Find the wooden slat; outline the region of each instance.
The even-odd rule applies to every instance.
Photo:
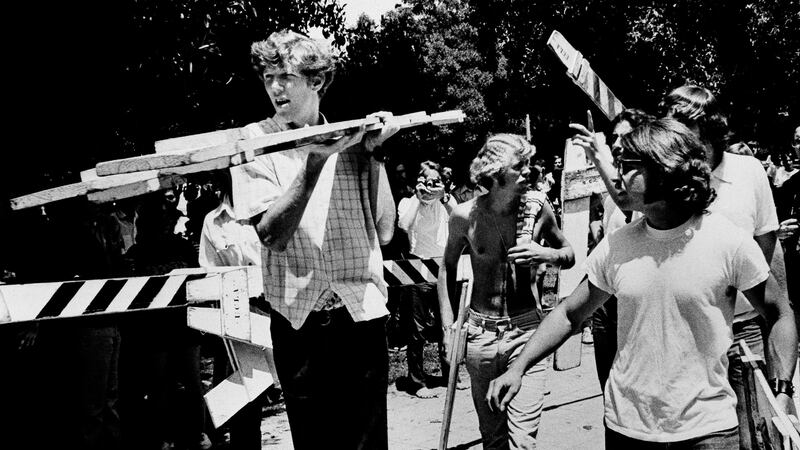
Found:
[[[165,153],[179,151],[184,151],[190,149],[210,147],[240,140],[244,138],[241,128],[227,129],[161,140],[156,141],[154,146],[156,153]]]
[[[593,194],[601,194],[606,192],[605,186],[596,168],[592,167],[588,167],[575,170],[563,172],[563,184],[564,188],[563,192],[562,201],[568,201],[591,196]]]
[[[583,150],[579,147],[572,145],[567,141],[564,154],[565,167],[562,176],[562,231],[565,238],[571,245],[575,256],[575,263],[572,268],[560,270],[558,295],[560,301],[569,296],[579,284],[584,276],[583,265],[588,253],[588,241],[590,194],[579,197],[574,195],[570,198],[565,194],[576,187],[571,185],[577,182],[581,187],[583,178],[568,176],[568,174],[589,174],[583,156]],[[581,359],[581,334],[574,334],[556,351],[553,359],[555,370],[565,370],[579,366]]]
[[[553,31],[548,39],[547,44],[567,68],[567,73],[570,78],[580,89],[584,91],[600,110],[611,120],[625,108],[621,102],[613,93],[602,79],[594,72],[589,63],[578,50],[573,47],[558,31]]]
[[[300,148],[320,139],[338,136],[365,123],[367,130],[379,129],[384,125],[376,118],[368,118],[282,132],[246,140],[228,141],[239,138],[241,134],[228,130],[183,137],[163,145],[164,152],[102,163],[95,168],[81,172],[81,182],[69,184],[14,198],[10,202],[12,209],[17,210],[39,206],[66,199],[87,195],[90,201],[100,203],[128,198],[173,187],[185,181],[180,175],[223,169],[248,162],[258,155],[294,148]],[[420,112],[393,117],[389,119],[401,129],[426,124],[442,125],[464,121],[465,116],[459,109],[430,115]],[[204,147],[193,146],[212,143]]]
[[[744,340],[739,340],[739,345],[742,356],[742,361],[745,366],[744,374],[746,394],[746,409],[755,428],[752,432],[757,434],[761,432],[761,427],[766,434],[753,435],[754,440],[762,439],[765,443],[770,443],[774,446],[767,448],[800,449],[800,435],[794,427],[785,412],[781,409],[770,388],[766,378],[759,366],[761,357],[752,353]]]

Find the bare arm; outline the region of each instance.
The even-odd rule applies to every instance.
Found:
[[[576,131],[576,135],[572,139],[573,144],[581,146],[592,161],[598,171],[602,180],[613,200],[622,210],[626,209],[625,201],[621,196],[625,191],[618,182],[618,175],[616,170],[613,165],[613,160],[609,159],[610,154],[610,150],[604,151],[607,147],[600,143],[595,133],[591,132],[583,125],[577,123],[573,123],[568,126]]]
[[[504,411],[509,403],[519,390],[522,376],[529,368],[557,349],[571,334],[573,330],[579,329],[582,323],[609,298],[610,294],[598,288],[585,278],[572,294],[547,315],[531,338],[526,344],[519,356],[503,375],[490,383],[486,399],[492,407]]]
[[[361,141],[364,133],[363,128],[357,132],[343,137],[328,145],[314,145],[307,155],[302,167],[290,186],[264,213],[252,219],[259,237],[263,244],[274,251],[284,251],[297,229],[320,175],[322,169],[329,156],[337,153]]]
[[[563,268],[571,268],[574,264],[574,252],[571,246],[558,227],[554,214],[548,203],[544,203],[540,217],[541,227],[541,233],[551,247],[544,247],[536,242],[532,242],[515,246],[509,249],[507,258],[509,262],[528,265],[545,262],[557,265]]]
[[[370,203],[378,238],[380,245],[385,245],[389,243],[393,237],[396,213],[387,174],[383,163],[378,161],[370,157]]]
[[[770,378],[777,378],[791,381],[797,357],[797,333],[793,311],[788,301],[779,297],[765,297],[765,288],[766,282],[763,282],[753,288],[742,292],[758,312],[765,318],[767,325],[767,348],[765,353],[767,358],[767,370]]]
[[[456,213],[451,216],[448,226],[449,227],[448,240],[445,247],[442,265],[439,270],[437,287],[440,311],[441,323],[443,330],[448,330],[454,322],[455,318],[452,305],[457,304],[459,300],[456,295],[457,273],[457,267],[460,256],[467,244],[466,234],[468,223],[466,217]]]

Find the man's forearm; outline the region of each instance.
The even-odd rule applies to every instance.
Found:
[[[526,344],[519,356],[509,368],[508,371],[516,371],[520,376],[532,366],[554,351],[570,336],[573,326],[566,313],[565,303],[563,301],[551,312],[544,319],[532,337]]]
[[[309,154],[306,159],[303,167],[293,181],[288,190],[271,205],[269,209],[262,214],[255,225],[259,237],[263,244],[274,251],[283,251],[296,231],[302,218],[327,157]]]
[[[766,354],[767,358],[767,368],[770,379],[776,378],[786,380],[791,380],[796,366],[797,356],[797,332],[793,313],[789,312],[782,312],[777,320],[772,327],[768,327],[767,350]]]
[[[571,247],[557,248],[550,248],[550,257],[548,262],[561,268],[566,269],[571,268],[574,264],[574,253]]]
[[[384,164],[370,157],[370,201],[379,242],[382,246],[388,244],[392,239],[394,232],[396,216],[396,212],[394,202]]]
[[[460,302],[454,302],[450,295],[456,292],[455,286],[456,284],[456,266],[452,267],[446,264],[441,265],[437,286],[441,323],[443,330],[449,328],[454,322],[454,312],[451,305],[455,304]]]

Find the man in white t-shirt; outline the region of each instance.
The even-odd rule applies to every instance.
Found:
[[[764,297],[764,286],[770,269],[753,238],[720,214],[705,212],[714,196],[701,142],[687,127],[672,119],[661,119],[638,127],[622,139],[623,150],[616,163],[632,207],[644,212],[644,216],[603,239],[586,261],[588,276],[568,299],[558,305],[544,320],[515,363],[501,377],[493,381],[486,400],[502,411],[520,388],[521,373],[554,350],[587,317],[613,294],[618,298],[619,346],[605,391],[606,448],[645,448],[650,443],[671,443],[677,448],[738,448],[737,398],[728,380],[728,350],[733,342],[732,327],[736,290],[741,291],[769,322],[768,371],[772,377],[790,378],[796,362],[796,330],[792,311],[787,303]],[[775,397],[785,409],[791,402],[790,393],[781,392]]]

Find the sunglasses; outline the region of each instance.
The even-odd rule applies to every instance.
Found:
[[[625,158],[621,156],[614,159],[614,165],[620,173],[624,173],[634,169],[631,165],[639,165],[639,166],[643,164],[643,160],[639,158]]]

